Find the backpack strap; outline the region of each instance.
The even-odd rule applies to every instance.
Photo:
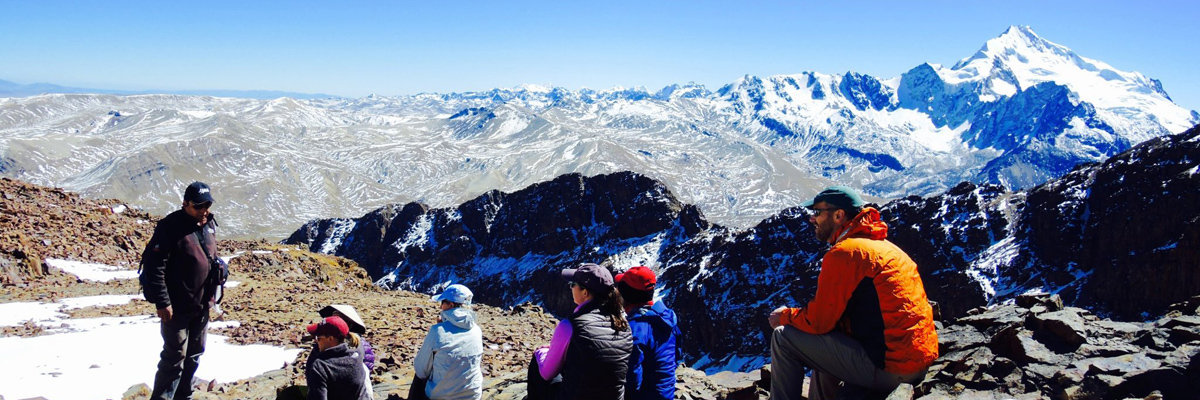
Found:
[[[210,284],[214,286],[214,296],[216,296],[213,302],[219,304],[224,297],[225,271],[219,270],[225,268],[224,262],[219,262],[208,252],[207,245],[203,231],[207,228],[207,224],[193,233],[197,240],[210,265],[210,270],[209,275],[207,279],[213,282],[206,282],[206,285]],[[217,268],[217,271],[211,270],[213,268]]]
[[[213,261],[213,257],[209,254],[206,242],[204,238],[203,231],[207,225],[194,232],[193,233],[197,240],[208,261],[211,262]]]

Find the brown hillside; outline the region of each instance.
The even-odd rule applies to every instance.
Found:
[[[369,327],[366,337],[376,349],[377,361],[372,377],[378,399],[406,397],[412,374],[411,362],[429,327],[436,322],[437,309],[426,294],[383,290],[372,284],[366,272],[351,261],[263,241],[220,241],[221,256],[230,256],[231,280],[240,284],[228,288],[222,307],[224,314],[213,319],[240,321],[238,328],[214,330],[238,343],[261,343],[308,349],[312,342],[303,336],[303,326],[318,319],[317,310],[333,302],[355,306]],[[141,290],[136,280],[117,280],[103,283],[87,281],[46,266],[43,259],[56,258],[101,263],[134,269],[159,217],[125,207],[120,200],[91,200],[66,191],[0,178],[0,283],[0,302],[25,301],[49,301],[61,298],[103,294],[137,294]],[[534,304],[505,308],[475,305],[486,348],[484,359],[485,398],[523,398],[525,369],[533,349],[548,342],[556,320]],[[235,382],[199,382],[198,399],[274,399],[276,390],[285,386],[303,383],[303,363],[308,351],[300,353],[295,362],[246,380]],[[681,397],[721,399],[731,390],[696,371],[680,369]],[[152,304],[139,301],[123,305],[72,310],[71,317],[153,315]],[[32,336],[44,333],[34,324],[2,329],[0,336]],[[748,373],[721,377],[731,385],[753,385]],[[140,385],[132,387],[127,399],[145,398],[147,391]],[[131,384],[145,378],[130,377]]]

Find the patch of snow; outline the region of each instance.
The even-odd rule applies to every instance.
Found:
[[[64,320],[70,332],[28,337],[0,337],[0,354],[5,354],[5,362],[0,364],[0,375],[7,381],[0,389],[0,396],[7,398],[27,398],[40,396],[57,400],[108,398],[120,398],[126,389],[137,383],[152,384],[161,348],[160,326],[156,317],[140,316],[136,317],[112,317]],[[230,382],[254,376],[294,361],[301,350],[262,345],[236,345],[228,343],[225,336],[209,334],[205,353],[202,357],[196,376],[200,379]]]
[[[238,257],[244,254],[246,252],[242,251],[238,251],[230,255],[221,256],[217,257],[226,263],[227,263],[234,258]]]
[[[208,324],[209,329],[230,329],[240,327],[240,321],[210,321],[209,326]]]
[[[44,260],[47,265],[63,270],[65,272],[75,275],[81,279],[90,281],[105,282],[121,279],[136,279],[138,274],[136,270],[103,264],[49,258]]]
[[[128,207],[123,204],[119,204],[112,207],[112,211],[116,214],[120,214],[126,211],[127,211]]]
[[[978,283],[990,302],[997,292],[1006,292],[1008,288],[997,288],[998,278],[998,270],[1003,266],[1009,265],[1018,256],[1020,247],[1011,235],[995,243],[987,249],[980,253],[979,257],[967,268],[966,274]]]
[[[202,119],[212,117],[217,113],[211,111],[191,110],[180,110],[179,113],[196,119]]]
[[[1173,249],[1177,247],[1178,242],[1173,242],[1157,248],[1153,250],[1155,252],[1164,251]]]
[[[357,224],[357,220],[340,218],[332,220],[333,227],[328,239],[321,247],[318,252],[324,254],[333,254]]]
[[[727,371],[748,371],[757,369],[768,363],[770,357],[764,356],[740,356],[734,355],[724,359],[724,365],[720,370]]]
[[[550,256],[527,253],[520,258],[476,257],[476,266],[475,273],[480,276],[517,276],[521,277],[528,276],[534,272],[544,267]]]
[[[689,290],[694,290],[699,280],[706,278],[714,272],[712,272],[706,268],[712,257],[712,253],[704,255],[697,264],[699,268],[695,275],[692,276],[685,285]]]
[[[64,312],[68,310],[97,306],[122,305],[134,300],[140,300],[144,298],[140,295],[102,295],[60,299],[56,302],[49,303],[31,302],[16,302],[0,304],[0,326],[16,326],[28,321],[32,321],[40,325],[47,326],[57,325],[59,321],[68,317]]]
[[[647,266],[661,275],[661,267],[658,262],[664,240],[665,234],[659,234],[644,238],[637,238],[611,245],[596,248],[598,254],[614,254],[609,257],[607,262],[611,264],[615,270],[622,272],[636,266]],[[645,241],[641,243],[633,243],[637,241]]]
[[[1022,295],[1037,295],[1050,294],[1044,288],[1040,287],[1035,287],[1029,289],[1022,293]],[[1015,301],[1015,297],[1014,299],[1009,299]]]
[[[0,326],[17,326],[22,324],[26,321],[34,321],[35,323],[43,321],[53,320],[66,316],[58,311],[62,309],[63,305],[53,303],[49,304],[32,302],[14,302],[8,303],[0,304]]]
[[[101,307],[113,305],[123,305],[135,300],[141,300],[145,298],[140,294],[135,295],[102,295],[71,298],[65,298],[58,301],[57,304],[62,304],[64,310],[71,309],[76,309],[96,306]]]
[[[431,242],[434,217],[433,213],[426,213],[419,216],[405,236],[393,244],[394,247],[403,251],[411,246],[419,246],[424,243],[429,243],[430,248],[437,245]]]
[[[528,128],[530,124],[528,120],[522,118],[508,117],[499,120],[499,124],[495,129],[495,135],[499,137],[504,137],[516,134]]]
[[[744,372],[760,368],[769,362],[769,356],[743,356],[734,354],[727,355],[719,359],[713,359],[710,354],[705,353],[696,362],[691,365],[691,368],[703,371],[707,374],[713,374],[724,371],[739,371]]]

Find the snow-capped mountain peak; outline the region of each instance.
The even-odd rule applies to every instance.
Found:
[[[1138,72],[1122,71],[1104,62],[1082,56],[1068,48],[1040,37],[1029,26],[1010,26],[1002,35],[987,41],[974,55],[963,59],[950,68],[934,67],[942,80],[955,91],[966,90],[976,92],[980,102],[994,102],[1001,98],[1015,96],[1020,92],[1048,82],[1068,89],[1071,94],[1071,102],[1078,105],[1084,103],[1090,104],[1103,119],[1110,115],[1132,122],[1123,126],[1113,126],[1118,131],[1133,131],[1139,125],[1159,124],[1167,132],[1178,132],[1192,126],[1197,117],[1194,113],[1174,104],[1163,89],[1161,83]],[[1157,134],[1131,136],[1133,142],[1144,140]]]
[[[712,92],[697,84],[671,85],[652,91],[642,87],[573,90],[537,84],[470,92],[300,100],[285,98],[262,100],[189,96],[53,95],[0,99],[0,175],[61,186],[91,195],[126,198],[134,204],[165,213],[178,206],[177,188],[201,177],[223,188],[227,232],[285,235],[295,225],[322,215],[354,215],[390,202],[418,200],[440,208],[492,190],[513,190],[568,173],[591,175],[631,170],[661,181],[716,222],[743,227],[806,198],[835,182],[860,188],[867,194],[884,198],[936,193],[964,181],[995,183],[1024,189],[1066,173],[1080,163],[1100,161],[1146,139],[1183,130],[1200,121],[1200,115],[1171,103],[1155,80],[1077,55],[1066,47],[1044,40],[1027,27],[1012,27],[951,68],[925,63],[891,80],[863,74],[808,72],[768,76],[746,75]]]
[[[1066,87],[1079,96],[1077,100],[1090,103],[1100,109],[1119,110],[1113,112],[1125,112],[1132,107],[1152,111],[1160,117],[1164,127],[1169,131],[1180,131],[1188,127],[1193,116],[1185,110],[1174,105],[1158,81],[1137,72],[1122,71],[1104,62],[1081,56],[1068,48],[1040,37],[1029,26],[1010,26],[1003,34],[986,42],[975,54],[960,61],[948,70],[939,70],[939,75],[949,84],[975,82],[981,89],[981,100],[990,101],[1002,96],[1012,96],[1017,92],[1045,82],[1052,82]]]
[[[692,98],[708,96],[711,93],[706,89],[704,85],[693,82],[689,82],[686,84],[673,84],[666,86],[657,92],[654,96],[656,99],[665,100],[684,98]]]
[[[1002,87],[996,88],[1000,95],[1011,95],[1017,89],[1024,89],[1042,82],[1055,80],[1064,72],[1113,70],[1110,76],[1124,79],[1134,77],[1130,73],[1119,74],[1110,66],[1101,62],[1081,57],[1068,48],[1041,38],[1027,26],[1010,26],[1003,34],[986,42],[975,54],[959,61],[949,70],[957,73],[945,77],[951,84],[958,80],[971,80],[978,77],[995,77],[1018,87]]]
[[[527,84],[529,83],[516,86],[513,90],[518,92],[525,91],[523,92],[540,93],[545,94],[551,92],[553,88],[546,86],[535,84]]]

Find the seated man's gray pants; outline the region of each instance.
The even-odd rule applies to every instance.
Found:
[[[806,333],[794,327],[785,325],[774,329],[771,341],[771,400],[802,399],[805,368],[812,368],[814,372],[808,396],[810,400],[835,399],[837,394],[838,382],[843,382],[877,392],[887,393],[893,390],[903,381],[910,381],[924,374],[901,377],[876,367],[859,342],[844,334],[836,331],[820,335]]]

